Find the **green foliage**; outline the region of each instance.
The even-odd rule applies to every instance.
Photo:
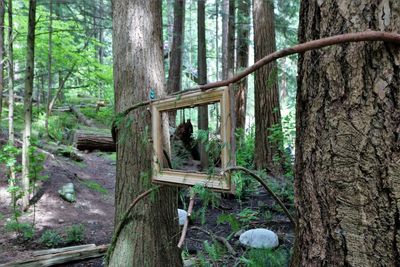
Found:
[[[238,166],[241,166],[250,169],[254,169],[255,142],[255,125],[254,125],[246,132],[242,129],[237,129],[235,133],[236,138],[237,142],[236,161]]]
[[[220,196],[216,193],[208,189],[201,185],[198,184],[193,187],[194,192],[202,201],[202,207],[197,211],[193,213],[195,219],[199,214],[201,221],[203,225],[205,222],[205,214],[210,204],[212,208],[214,208],[219,205],[220,201]]]
[[[267,249],[251,249],[244,254],[241,258],[241,262],[246,266],[251,267],[280,267],[287,266],[289,262],[289,256],[286,250],[280,249],[275,250]]]
[[[108,194],[108,190],[101,185],[95,181],[91,180],[86,180],[80,179],[80,182],[88,188],[92,190],[100,193],[106,195],[104,194]]]
[[[214,242],[211,245],[208,241],[204,241],[204,244],[203,242],[205,252],[207,253],[211,261],[212,260],[214,262],[218,261],[223,256],[224,252],[224,250],[218,243]]]
[[[231,214],[222,214],[218,216],[217,220],[217,224],[227,223],[230,225],[231,229],[231,231],[235,232],[239,231],[241,227],[241,223],[240,222],[236,217],[235,215]]]
[[[48,177],[40,174],[44,169],[45,155],[46,154],[37,152],[37,148],[35,146],[31,145],[29,148],[28,155],[30,159],[29,172],[30,186],[33,191],[36,187],[36,182],[38,181],[42,181],[48,179]]]
[[[87,108],[82,108],[80,109],[83,114],[87,117],[102,125],[104,125],[110,128],[114,118],[114,111],[113,107],[104,107],[100,108],[96,113],[96,109],[91,107],[85,107]]]
[[[45,245],[48,247],[56,247],[60,245],[64,241],[60,234],[58,232],[51,230],[46,230],[41,236],[39,240],[40,243]]]
[[[84,225],[80,224],[77,225],[73,225],[70,227],[66,229],[66,242],[69,243],[78,243],[84,240],[84,233],[85,229]]]
[[[237,219],[243,224],[241,225],[245,225],[249,223],[258,219],[258,216],[259,212],[251,209],[250,208],[246,208],[242,210],[238,215],[239,218]]]
[[[34,232],[34,227],[32,224],[26,223],[21,223],[14,219],[12,219],[5,224],[5,230],[8,232],[15,232],[26,240],[32,239],[34,235],[35,231]]]

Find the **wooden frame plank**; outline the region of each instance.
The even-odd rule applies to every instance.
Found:
[[[202,92],[197,92],[185,94],[177,97],[172,97],[157,101],[152,103],[152,128],[153,150],[153,172],[152,179],[153,183],[168,184],[178,186],[192,186],[199,184],[211,189],[219,191],[228,191],[233,192],[234,187],[229,173],[218,173],[210,175],[205,173],[192,172],[162,168],[163,155],[162,128],[161,112],[172,111],[179,109],[195,107],[201,105],[219,102],[221,109],[221,139],[223,146],[221,152],[221,168],[222,170],[233,164],[232,161],[231,136],[232,129],[229,88],[227,87],[222,87]]]

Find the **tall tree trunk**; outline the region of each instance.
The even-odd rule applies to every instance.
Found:
[[[4,58],[4,30],[5,10],[5,0],[0,0],[0,131],[1,129],[2,114],[3,106],[3,99],[4,79],[4,66],[3,62]]]
[[[103,45],[104,33],[103,27],[104,27],[103,23],[104,9],[104,4],[103,0],[99,0],[99,7],[98,11],[99,17],[100,24],[99,22],[98,39],[99,40],[98,53],[99,63],[102,64],[104,63],[104,49]]]
[[[341,45],[305,53],[299,57],[299,67],[297,105],[297,127],[295,178],[295,201],[298,217],[298,227],[292,266],[400,266],[400,117],[400,46],[379,42],[362,42]],[[302,1],[300,15],[299,41],[303,42],[342,33],[364,31],[369,29],[400,33],[400,2],[396,0],[380,1],[342,1],[339,6],[337,1],[329,0],[322,3],[318,1]]]
[[[207,74],[206,51],[205,24],[205,0],[198,0],[198,17],[197,21],[198,27],[198,70],[199,84],[201,85],[207,83]],[[199,106],[198,111],[198,129],[208,131],[208,104],[203,106]],[[201,144],[199,147],[201,166],[203,170],[207,169],[209,165],[208,156],[205,145]]]
[[[49,23],[48,32],[49,30],[48,39],[48,82],[47,101],[46,112],[45,123],[45,127],[47,136],[49,136],[48,123],[51,111],[50,105],[51,103],[52,95],[51,97],[52,83],[52,23],[53,17],[52,19],[53,13],[53,0],[49,0]]]
[[[8,80],[9,82],[8,86],[9,100],[9,109],[8,113],[9,125],[9,143],[14,146],[14,75],[13,52],[13,29],[12,0],[9,0],[8,3],[8,31],[8,73],[9,78]]]
[[[113,38],[115,101],[116,112],[120,113],[135,104],[149,99],[149,95],[152,89],[158,99],[165,94],[164,83],[163,56],[161,34],[161,1],[135,0],[114,0],[113,5]],[[164,186],[155,193],[152,197],[142,200],[131,213],[131,219],[122,230],[110,259],[110,266],[182,266],[180,251],[177,247],[179,228],[177,217],[177,189]],[[123,126],[119,128],[117,147],[116,204],[115,226],[119,224],[122,214],[127,210],[133,199],[151,187],[151,175],[152,145],[149,141],[150,135],[149,127],[152,118],[146,108],[139,108],[128,115],[125,119],[134,122],[128,127]]]
[[[215,59],[216,65],[216,80],[219,80],[219,6],[220,0],[215,0],[215,39],[215,45],[216,61]]]
[[[174,19],[172,44],[171,48],[169,72],[167,84],[167,94],[171,94],[175,92],[181,91],[182,71],[182,60],[184,40],[184,31],[185,9],[185,0],[175,0],[174,5]],[[176,112],[170,112],[169,115],[170,125],[175,127]]]
[[[8,124],[9,130],[8,143],[13,147],[15,143],[14,128],[14,74],[13,51],[13,23],[12,0],[8,0],[8,6],[7,10],[8,14],[8,56],[7,54],[8,60],[8,82],[9,80],[8,89],[9,99],[8,114],[9,126]],[[10,186],[12,187],[16,185],[16,180],[15,169],[13,165],[10,168]],[[11,201],[15,208],[16,202],[16,192],[11,193]]]
[[[240,71],[248,66],[249,58],[249,49],[250,21],[250,11],[251,7],[250,0],[242,0],[238,2],[237,29],[237,35],[236,58],[237,59],[236,66],[236,71]],[[237,85],[235,95],[235,106],[236,124],[236,128],[245,128],[246,109],[247,89],[247,78],[243,78]]]
[[[235,35],[234,31],[235,29],[235,0],[223,0],[222,11],[222,79],[226,79],[233,75],[234,63],[234,57],[235,57],[234,53],[235,43],[234,45]]]
[[[280,168],[274,158],[278,157],[282,157],[281,140],[271,140],[269,137],[272,133],[270,128],[278,126],[281,127],[281,120],[279,98],[277,68],[277,63],[272,63],[263,67],[255,72],[255,120],[256,130],[255,139],[256,141],[255,162],[257,169],[263,169],[270,168],[275,166]],[[275,20],[273,0],[254,0],[253,14],[254,24],[255,62],[256,61],[276,50],[275,31]]]
[[[29,154],[30,142],[32,123],[32,98],[34,75],[34,56],[35,34],[36,0],[29,0],[29,7],[28,29],[27,42],[26,67],[25,81],[24,100],[24,127],[23,136],[22,159],[22,177],[21,181],[23,194],[22,197],[22,207],[24,211],[29,205],[29,186],[30,182],[29,175],[30,163]]]

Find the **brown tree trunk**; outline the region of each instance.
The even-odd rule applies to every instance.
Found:
[[[226,79],[229,77],[233,76],[234,62],[235,54],[234,56],[235,42],[235,0],[223,0],[222,7],[222,79]]]
[[[125,0],[114,0],[113,5],[113,38],[115,101],[116,113],[120,113],[135,104],[149,99],[150,90],[154,90],[157,98],[161,97],[165,94],[164,83],[163,56],[161,34],[161,0],[139,0],[135,1]],[[177,247],[179,232],[179,227],[177,219],[177,190],[169,187],[163,187],[152,196],[141,201],[131,213],[131,219],[122,230],[110,259],[110,266],[182,266],[180,251]],[[151,187],[151,176],[152,144],[149,140],[150,134],[151,117],[146,108],[140,108],[128,114],[126,120],[119,128],[117,139],[117,145],[116,206],[115,225],[118,225],[121,218],[133,199]]]
[[[400,46],[379,42],[361,42],[341,45],[305,53],[299,57],[299,69],[297,103],[297,125],[295,185],[295,203],[299,217],[292,266],[400,266],[400,107]],[[369,29],[392,32],[400,32],[400,2],[396,0],[380,1],[342,1],[339,6],[337,1],[329,0],[320,4],[316,1],[302,1],[300,18],[299,41],[302,42],[346,32],[364,31]]]
[[[1,129],[2,114],[3,106],[3,99],[4,79],[4,66],[3,62],[4,58],[4,30],[5,10],[5,0],[0,0],[0,131]]]
[[[256,141],[255,162],[257,169],[264,169],[274,167],[279,165],[274,158],[282,158],[281,148],[282,140],[272,140],[268,137],[272,134],[270,128],[276,126],[280,127],[281,121],[279,98],[277,68],[276,63],[271,63],[255,71],[255,120],[256,130],[255,139]],[[253,14],[254,20],[254,29],[255,61],[256,61],[276,50],[275,31],[275,19],[273,2],[269,0],[254,0]]]
[[[248,66],[249,58],[249,47],[250,23],[250,0],[242,0],[238,2],[237,30],[236,63],[236,71],[240,71]],[[236,128],[245,128],[246,109],[247,89],[247,78],[246,78],[237,83],[235,94],[235,106],[236,124]]]
[[[174,5],[174,19],[172,43],[170,57],[170,62],[168,79],[167,84],[167,94],[171,94],[175,92],[181,91],[182,71],[182,60],[184,40],[184,31],[185,9],[185,0],[175,0]],[[175,126],[176,112],[169,112],[169,117],[170,125],[174,127]]]
[[[205,24],[205,0],[198,0],[198,21],[197,19],[198,26],[198,70],[199,84],[207,84],[207,74],[206,51]],[[198,111],[198,128],[201,130],[208,131],[208,104],[203,106],[199,106]],[[203,170],[207,169],[209,164],[208,158],[208,154],[204,144],[200,144],[199,148],[200,156],[201,166]]]
[[[34,75],[34,53],[35,41],[36,9],[36,0],[29,0],[29,7],[28,29],[27,42],[26,67],[24,97],[24,127],[23,136],[22,159],[22,173],[21,182],[23,195],[22,196],[22,206],[23,210],[27,209],[29,205],[29,191],[30,181],[29,177],[30,161],[29,153],[31,132],[32,124],[32,98]]]

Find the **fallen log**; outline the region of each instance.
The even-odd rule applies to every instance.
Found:
[[[71,247],[56,248],[43,250],[35,251],[31,254],[35,257],[36,257],[44,255],[55,254],[70,251],[74,251],[82,249],[90,248],[94,248],[97,246],[94,244],[87,244],[87,245],[69,246]]]
[[[52,253],[44,255],[37,256],[27,260],[11,262],[4,264],[0,265],[0,267],[10,267],[14,266],[21,267],[28,267],[51,266],[61,264],[74,261],[96,258],[103,256],[106,252],[108,248],[108,245],[101,245],[93,247],[94,246],[84,247],[78,246],[78,248],[71,248],[71,250],[63,251],[56,253]]]
[[[48,144],[44,144],[39,146],[41,147],[41,148],[54,154],[57,154],[62,156],[67,157],[75,161],[80,162],[84,160],[83,156],[78,152],[75,148],[66,146],[61,144],[57,145]]]
[[[78,107],[74,106],[70,106],[71,111],[73,112],[78,119],[78,121],[89,127],[93,127],[95,126],[92,120],[88,119],[79,109]]]
[[[105,152],[115,152],[116,150],[116,146],[113,140],[111,135],[87,133],[83,132],[76,132],[74,136],[74,146],[79,150],[84,151],[86,150],[90,151],[97,150]]]

